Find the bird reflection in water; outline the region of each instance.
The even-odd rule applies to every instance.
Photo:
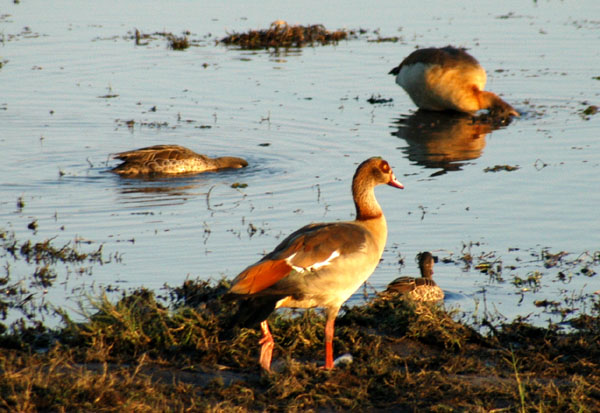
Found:
[[[244,193],[238,189],[234,183],[217,181],[205,175],[196,175],[184,177],[152,177],[120,178],[116,188],[119,194],[117,201],[131,207],[177,205],[186,203],[188,200],[200,197],[206,199],[208,211],[221,210],[226,210],[238,207],[245,197]]]
[[[430,175],[433,177],[444,174],[450,171],[459,171],[468,161],[480,157],[485,146],[487,134],[508,124],[506,120],[498,121],[486,115],[476,116],[454,112],[435,112],[424,110],[419,110],[413,114],[395,119],[392,124],[397,130],[391,134],[407,141],[408,145],[402,148],[403,153],[414,163],[430,168],[440,170]]]

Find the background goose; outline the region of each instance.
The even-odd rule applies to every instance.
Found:
[[[396,83],[402,87],[419,108],[436,111],[451,110],[469,113],[474,113],[482,109],[486,109],[493,115],[504,117],[519,116],[518,112],[511,106],[495,94],[484,90],[487,78],[485,71],[476,59],[461,48],[448,46],[441,48],[432,48],[418,49],[405,58],[400,65],[391,70],[389,74],[396,76]]]

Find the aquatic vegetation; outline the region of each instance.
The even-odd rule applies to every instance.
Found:
[[[589,115],[596,114],[598,111],[598,107],[594,105],[591,105],[587,107],[583,112],[585,115]]]
[[[125,126],[132,131],[136,124],[141,127],[144,127],[152,129],[157,129],[166,128],[175,129],[177,126],[172,126],[166,121],[163,122],[155,121],[150,122],[146,121],[136,121],[132,119],[126,120],[116,119],[115,122],[118,126]]]
[[[190,45],[188,38],[187,39],[187,36],[178,37],[173,35],[168,37],[169,41],[169,47],[174,50],[183,50],[187,49]]]
[[[393,98],[384,98],[380,95],[375,95],[373,94],[368,100],[367,98],[367,102],[371,104],[389,104],[393,102]]]
[[[397,36],[383,37],[378,36],[377,38],[367,40],[368,42],[373,43],[394,43],[401,42],[402,40],[403,39]]]
[[[48,239],[41,241],[19,241],[13,233],[0,228],[0,257],[4,262],[3,268],[4,273],[0,278],[0,316],[2,320],[6,320],[10,312],[13,322],[18,321],[17,312],[29,320],[35,321],[40,314],[48,314],[51,310],[50,303],[44,300],[46,289],[52,286],[58,278],[60,273],[91,274],[93,264],[100,264],[104,262],[102,254],[102,245],[90,252],[82,252],[69,242],[61,246],[57,246],[53,239]],[[31,275],[23,275],[14,265],[24,263],[27,268],[31,268]],[[35,219],[28,227],[34,231],[37,226]],[[0,322],[0,331],[7,330],[7,326]],[[19,198],[18,203],[23,203],[23,199]]]
[[[129,32],[124,38],[127,40],[133,39],[136,46],[147,46],[153,41],[159,39],[167,39],[167,47],[174,50],[185,50],[192,46],[196,46],[200,44],[203,39],[193,39],[189,37],[193,34],[187,30],[183,31],[181,37],[170,32],[159,31],[151,33],[141,33],[138,29],[134,29],[133,33]],[[204,39],[209,38],[211,34],[205,34]]]
[[[490,172],[509,171],[513,171],[519,169],[518,165],[513,166],[509,165],[496,165],[493,167],[486,167],[483,172]]]
[[[238,46],[242,49],[256,49],[283,48],[311,46],[317,44],[323,45],[334,44],[355,35],[354,31],[339,30],[333,31],[329,31],[322,25],[312,25],[308,26],[294,25],[289,25],[281,20],[273,23],[269,29],[257,30],[250,30],[244,33],[232,33],[218,41],[227,46]]]

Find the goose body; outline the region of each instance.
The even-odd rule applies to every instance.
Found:
[[[504,117],[519,116],[518,112],[510,105],[495,94],[484,90],[487,79],[486,72],[476,59],[463,49],[449,46],[441,48],[432,48],[418,49],[405,58],[400,65],[391,70],[389,74],[396,76],[396,83],[404,89],[416,105],[422,109],[437,111],[451,110],[460,112],[473,113],[486,108],[490,113]]]
[[[122,163],[111,170],[111,171],[120,175],[148,175],[157,174],[170,175],[196,173],[219,170],[229,168],[241,168],[249,165],[244,159],[235,157],[225,157],[211,158],[205,155],[197,153],[185,147],[177,145],[156,145],[114,154],[113,158],[123,161]]]
[[[401,294],[415,301],[440,301],[444,299],[444,292],[436,283],[432,278],[433,274],[434,259],[430,252],[423,252],[418,255],[421,278],[406,277],[406,276],[397,278],[388,285],[386,293],[393,294]]]
[[[326,316],[325,337],[325,369],[333,368],[333,347],[334,323],[341,306],[370,276],[378,264],[387,240],[387,226],[385,218],[374,194],[374,187],[384,183],[397,188],[404,188],[397,180],[388,163],[383,159],[375,157],[367,160],[359,165],[353,178],[352,191],[357,215],[354,221],[310,224],[297,230],[286,238],[271,252],[259,261],[243,270],[233,281],[228,296],[242,300],[239,315],[239,324],[246,325],[259,322],[262,332],[260,365],[269,372],[274,342],[266,320],[271,312],[280,307],[303,308],[321,307],[325,309]]]

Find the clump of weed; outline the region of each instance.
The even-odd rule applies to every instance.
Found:
[[[129,36],[134,39],[136,46],[145,46],[157,38],[165,38],[168,42],[168,47],[174,50],[184,50],[190,47],[192,43],[197,44],[198,42],[194,40],[190,40],[189,37],[192,34],[188,31],[184,31],[181,37],[169,32],[155,32],[151,34],[143,33],[136,29],[135,28],[133,35]]]
[[[169,47],[174,50],[184,50],[188,48],[189,48],[190,44],[187,36],[178,37],[173,35],[172,34],[169,38]]]
[[[402,41],[402,38],[398,37],[399,36],[384,37],[378,36],[377,38],[373,39],[369,39],[368,42],[375,43],[396,43]]]
[[[377,298],[372,301],[367,303],[363,306],[359,306],[348,308],[344,306],[345,312],[339,319],[338,325],[354,324],[365,327],[368,326],[376,326],[380,333],[397,336],[402,336],[407,333],[409,325],[409,319],[414,313],[414,303],[408,300],[398,299],[393,299]]]
[[[179,287],[169,287],[169,296],[174,306],[178,307],[209,308],[215,313],[219,312],[224,304],[219,301],[223,295],[230,287],[230,281],[223,279],[218,281],[215,286],[212,281],[198,280],[187,280]]]
[[[594,105],[589,105],[589,106],[581,111],[581,115],[584,119],[589,120],[589,116],[597,114],[599,110],[598,106]]]
[[[206,353],[218,340],[217,321],[216,317],[204,314],[187,307],[172,311],[156,299],[152,291],[141,289],[123,297],[116,303],[112,303],[104,293],[99,299],[90,299],[90,303],[95,310],[93,314],[87,314],[88,321],[84,323],[73,323],[66,319],[67,327],[64,336],[68,341],[87,348],[86,357],[87,361],[105,361],[109,360],[126,361],[138,357],[145,352],[156,357],[168,357],[178,353],[183,356],[190,352]]]
[[[509,171],[514,171],[520,168],[519,167],[518,165],[513,166],[509,165],[496,165],[493,167],[486,167],[483,172],[490,172]]]
[[[299,25],[291,26],[282,21],[277,21],[272,24],[269,29],[263,30],[250,30],[245,33],[232,33],[218,41],[228,46],[238,46],[242,49],[255,50],[255,49],[284,48],[294,47],[299,48],[309,45],[319,44],[323,45],[334,44],[342,40],[349,38],[354,32],[343,30],[329,31],[322,25],[315,25],[305,26]]]
[[[64,314],[65,327],[61,333],[61,341],[80,349],[79,355],[87,362],[111,362],[128,363],[144,354],[154,359],[168,360],[179,366],[200,364],[205,367],[221,364],[237,368],[257,369],[256,356],[259,333],[252,329],[243,329],[236,334],[229,331],[237,303],[221,300],[227,284],[224,280],[215,286],[203,281],[187,281],[180,287],[169,289],[169,299],[157,298],[153,292],[142,288],[124,295],[114,304],[105,293],[96,298],[90,297],[87,306],[91,306],[91,311],[82,305],[81,310],[88,321],[80,323],[73,322]]]
[[[374,104],[390,104],[393,102],[393,98],[385,98],[378,94],[376,97],[373,93],[369,99],[367,99],[367,103]]]
[[[350,308],[346,312],[341,318],[340,323],[344,324],[348,323],[374,327],[378,333],[388,335],[405,337],[429,344],[441,346],[446,349],[461,349],[468,340],[480,340],[480,335],[470,328],[453,320],[452,314],[447,312],[439,304],[416,302],[391,293],[377,297],[363,306]]]

